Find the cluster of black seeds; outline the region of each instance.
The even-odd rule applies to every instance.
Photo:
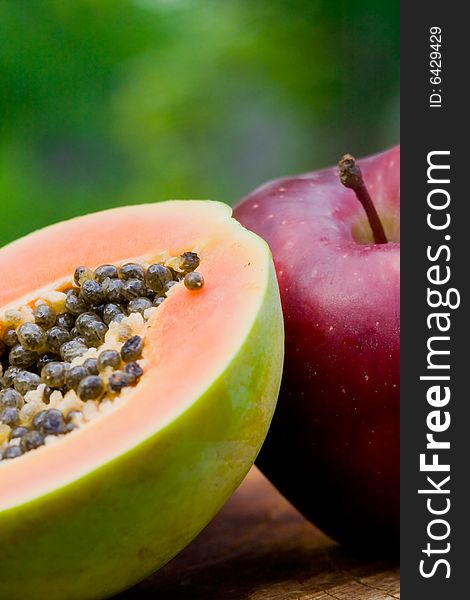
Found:
[[[64,395],[72,389],[83,402],[90,400],[100,401],[106,394],[117,395],[123,388],[136,385],[143,374],[142,367],[136,362],[142,355],[144,340],[139,336],[133,336],[123,342],[120,351],[107,349],[101,351],[96,358],[88,358],[80,365],[72,366],[70,362],[86,353],[90,347],[99,349],[112,322],[119,322],[132,313],[144,314],[147,309],[158,306],[165,300],[168,290],[181,280],[190,291],[201,288],[204,282],[201,274],[194,271],[201,261],[195,252],[186,252],[179,257],[178,270],[159,263],[146,268],[136,263],[128,263],[120,267],[110,264],[102,265],[93,271],[85,266],[78,266],[74,274],[74,286],[66,290],[65,311],[58,313],[48,304],[42,304],[33,309],[34,322],[23,322],[20,316],[10,319],[10,324],[0,337],[0,424],[10,426],[9,440],[5,448],[0,450],[0,460],[15,458],[44,444],[48,435],[62,435],[74,430],[77,410],[64,414],[56,408],[41,410],[26,424],[22,422],[20,411],[25,404],[25,395],[43,385],[42,401],[47,405],[54,390],[58,390]],[[110,377],[103,378],[102,373],[111,368]]]

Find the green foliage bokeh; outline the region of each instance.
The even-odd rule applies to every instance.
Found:
[[[327,166],[347,151],[362,155],[398,142],[399,46],[399,3],[394,1],[358,0],[354,3],[340,0],[102,0],[0,2],[0,245],[48,223],[112,206],[174,198],[213,198],[232,203],[268,178]]]

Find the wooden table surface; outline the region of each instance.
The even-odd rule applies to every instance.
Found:
[[[215,519],[190,546],[161,570],[130,590],[115,597],[115,600],[127,600],[143,598],[181,600],[387,600],[400,598],[399,570],[397,564],[360,559],[353,556],[332,542],[304,519],[286,500],[282,498],[266,479],[254,468],[232,498]]]

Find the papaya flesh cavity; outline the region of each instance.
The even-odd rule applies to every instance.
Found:
[[[180,256],[159,255],[158,261],[149,265],[142,260],[116,265],[101,265],[94,270],[82,265],[75,269],[73,283],[62,285],[60,290],[47,291],[34,301],[14,309],[6,309],[0,316],[0,358],[7,364],[1,382],[4,389],[0,390],[0,460],[12,460],[43,445],[56,442],[58,436],[64,436],[126,400],[127,389],[138,384],[146,366],[142,356],[147,323],[179,282],[195,291],[203,286],[203,276],[195,270],[201,262],[196,252],[185,252]],[[0,376],[4,367],[0,363]]]
[[[2,375],[0,422],[0,587],[6,598],[101,599],[128,587],[164,564],[196,536],[234,491],[253,463],[269,427],[279,388],[283,356],[283,328],[278,289],[271,256],[266,243],[232,219],[229,206],[210,201],[172,201],[164,203],[120,208],[67,221],[36,232],[0,250],[0,328]],[[72,340],[84,344],[79,354],[65,354],[61,345],[48,347],[51,328],[56,327],[58,316],[67,313]],[[144,281],[127,287],[140,295],[121,299],[122,316],[104,317],[111,281]],[[11,436],[15,427],[42,434],[42,443],[32,448]],[[13,408],[12,391],[22,397],[17,410],[19,421],[4,422],[6,408]],[[65,379],[73,368],[92,368],[80,382]],[[48,420],[24,410],[35,401]],[[10,374],[15,361],[19,362],[18,372]],[[44,361],[47,353],[60,360]],[[37,353],[32,363],[28,352]]]

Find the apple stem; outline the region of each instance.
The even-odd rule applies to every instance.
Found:
[[[355,193],[357,198],[362,205],[368,218],[372,231],[375,244],[384,244],[388,242],[383,226],[364,181],[360,167],[358,166],[355,158],[350,154],[345,154],[339,162],[339,174],[342,184],[346,187],[352,189]]]

